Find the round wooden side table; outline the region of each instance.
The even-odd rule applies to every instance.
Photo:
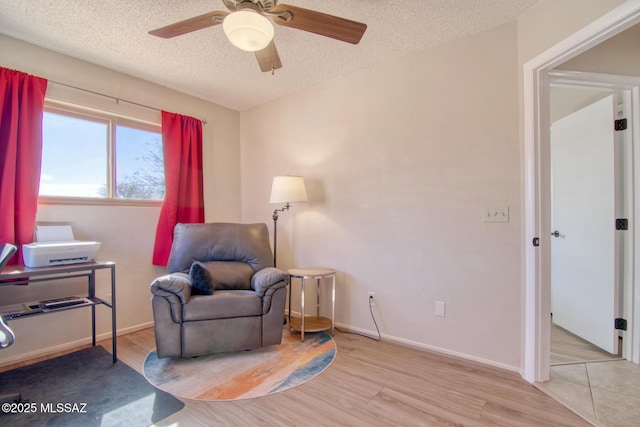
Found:
[[[304,341],[304,336],[305,332],[317,332],[330,329],[333,336],[335,332],[335,301],[336,271],[325,268],[298,268],[287,270],[290,277],[289,294],[289,311],[288,313],[290,330],[301,332],[301,341]],[[324,282],[328,282],[321,280],[330,278],[332,283],[331,298],[331,319],[319,316],[320,302],[320,285]],[[305,280],[317,280],[316,316],[305,316]],[[291,299],[293,284],[293,279],[300,279],[301,283],[301,318],[294,318],[291,315]]]

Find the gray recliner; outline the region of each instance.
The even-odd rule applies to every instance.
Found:
[[[267,226],[263,224],[208,223],[204,224],[177,224],[167,267],[168,274],[154,280],[151,284],[155,337],[158,357],[190,357],[216,353],[253,349],[281,343],[288,275],[274,267]],[[213,295],[196,294],[189,271],[195,261],[208,271],[207,275],[213,282]]]

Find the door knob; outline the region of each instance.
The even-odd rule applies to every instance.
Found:
[[[560,237],[560,232],[558,230],[554,230],[556,231],[551,232],[551,235],[555,237]]]

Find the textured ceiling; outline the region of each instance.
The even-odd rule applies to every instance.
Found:
[[[512,21],[534,4],[537,0],[281,0],[281,2],[365,23],[369,26],[360,44],[352,45],[302,31],[275,25],[275,40],[283,65],[275,74],[261,72],[253,54],[239,50],[228,43],[220,25],[170,39],[162,39],[147,34],[149,30],[215,10],[226,10],[221,0],[1,0],[0,5],[0,33],[131,75],[240,111],[256,106],[309,86],[420,50]]]

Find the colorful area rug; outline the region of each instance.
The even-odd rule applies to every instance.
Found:
[[[321,373],[331,364],[336,355],[336,345],[332,337],[325,332],[313,334],[309,333],[305,334],[305,341],[301,343],[299,334],[291,334],[285,330],[281,345],[269,346],[261,349],[191,358],[158,358],[156,352],[150,352],[144,363],[144,373],[149,382],[164,391],[181,398],[212,401],[221,401],[254,398],[280,392],[305,383]]]

